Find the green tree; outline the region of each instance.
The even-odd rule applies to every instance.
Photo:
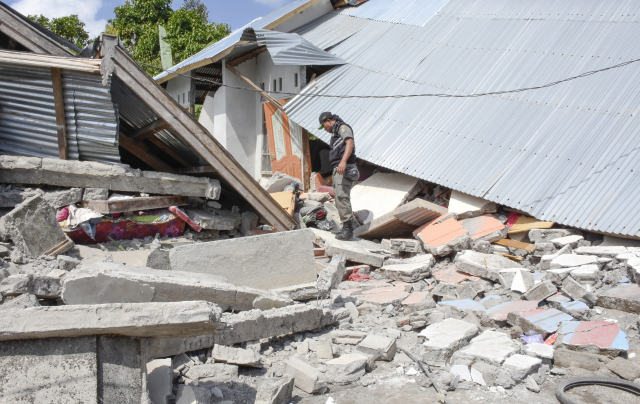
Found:
[[[115,17],[107,22],[112,30],[117,33],[132,56],[152,76],[158,74],[159,70],[147,65],[161,66],[158,25],[165,26],[167,33],[166,41],[171,45],[174,61],[180,61],[202,50],[213,41],[221,39],[230,33],[230,27],[226,24],[209,23],[207,19],[208,11],[205,5],[198,0],[185,0],[184,6],[174,12],[171,8],[171,0],[127,0],[124,5],[116,7],[114,11]]]
[[[29,15],[28,18],[47,28],[56,34],[74,43],[81,48],[94,41],[89,39],[89,35],[85,28],[85,23],[80,20],[76,14],[57,18],[50,19],[41,14],[42,15]]]

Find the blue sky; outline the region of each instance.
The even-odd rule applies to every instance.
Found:
[[[80,19],[86,24],[91,36],[97,36],[102,30],[108,19],[113,17],[113,9],[117,6],[123,4],[126,0],[23,0],[13,1],[9,0],[9,5],[25,15],[32,14],[43,14],[50,18],[58,17],[73,14],[78,14]],[[241,27],[254,19],[266,14],[294,1],[293,0],[202,0],[209,10],[209,17],[211,21],[219,23],[229,23],[233,30]],[[182,4],[182,0],[174,0],[173,7],[177,10]]]

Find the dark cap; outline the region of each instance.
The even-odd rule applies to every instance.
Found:
[[[333,117],[332,113],[330,112],[323,112],[322,114],[321,112],[319,119],[320,125],[318,129],[323,129],[323,123],[328,119],[332,119]]]

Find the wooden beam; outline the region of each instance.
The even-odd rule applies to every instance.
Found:
[[[210,166],[195,166],[191,167],[188,167],[177,170],[179,174],[189,175],[190,174],[196,174],[213,173],[217,173],[216,169]]]
[[[269,102],[275,107],[284,113],[284,109],[282,105],[276,100],[256,85],[250,80],[244,76],[234,68],[227,64],[225,67],[239,78],[246,84],[251,88],[257,91]]]
[[[495,242],[493,243],[496,244],[501,245],[507,247],[511,247],[528,251],[529,253],[533,253],[535,250],[537,246],[534,244],[527,243],[521,242],[514,240],[504,238],[506,239],[502,239]]]
[[[168,123],[161,119],[159,119],[145,126],[138,130],[132,135],[131,134],[130,139],[138,141],[148,138],[152,136],[156,133],[162,130],[169,128],[170,126]]]
[[[118,37],[102,33],[103,49],[102,71],[104,83],[112,73],[117,76],[129,88],[150,108],[160,117],[171,124],[173,132],[200,154],[204,160],[217,170],[220,176],[243,197],[245,201],[252,205],[261,216],[279,231],[287,231],[297,227],[297,223],[253,178],[209,132],[182,108],[177,103],[173,98],[144,71],[118,43]]]
[[[161,140],[155,137],[152,137],[147,140],[149,140],[166,153],[173,158],[182,165],[186,167],[188,167],[193,163],[190,163],[183,158],[168,146],[164,144]]]
[[[52,83],[53,89],[54,103],[56,118],[57,133],[59,154],[59,159],[68,160],[68,154],[66,138],[66,126],[64,106],[64,98],[62,89],[61,72],[61,68],[51,67]]]
[[[119,143],[122,147],[130,152],[150,166],[155,170],[163,172],[176,173],[176,171],[155,156],[149,153],[147,147],[143,144],[129,138],[120,132]]]
[[[215,75],[203,73],[195,72],[194,71],[194,75],[191,77],[198,78],[206,79],[221,80],[223,76],[219,75]]]
[[[54,67],[64,69],[94,73],[100,73],[101,59],[92,59],[68,57],[55,56],[16,51],[0,50],[0,62],[42,67]]]
[[[27,23],[23,21],[17,16],[0,5],[0,32],[2,32],[25,47],[33,52],[41,54],[46,54],[64,56],[74,56],[72,52],[64,47],[56,41],[50,38]]]
[[[188,204],[188,197],[184,196],[156,196],[154,197],[149,197],[126,199],[112,201],[104,200],[96,200],[82,201],[81,206],[102,214],[110,214],[115,213],[166,208],[172,206],[182,206]]]
[[[246,55],[242,56],[227,63],[227,65],[231,65],[231,66],[235,67],[246,61],[258,56],[260,54],[266,51],[267,51],[267,47],[263,45],[263,47],[257,49],[253,51]]]

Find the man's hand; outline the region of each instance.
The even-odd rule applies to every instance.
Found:
[[[346,169],[346,163],[345,161],[341,161],[338,166],[337,169],[337,174],[342,175],[343,175]]]

